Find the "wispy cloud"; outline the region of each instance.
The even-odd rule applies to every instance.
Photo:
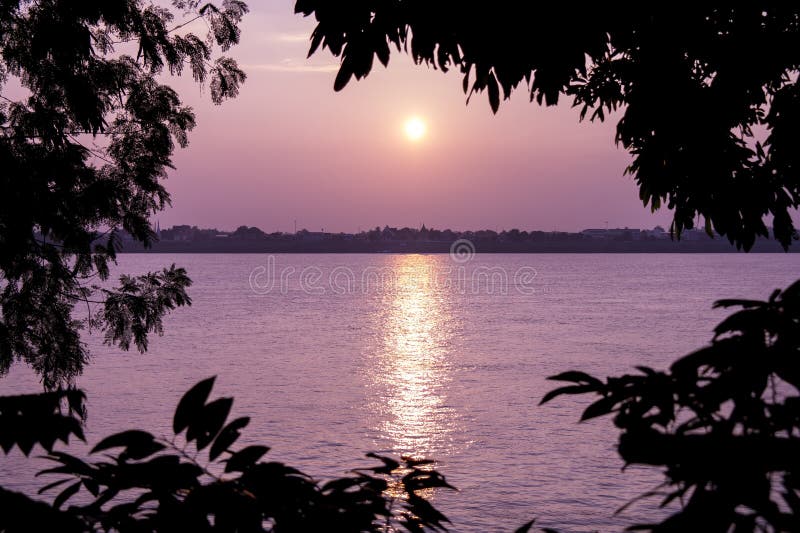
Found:
[[[298,73],[328,73],[338,71],[339,65],[334,63],[318,64],[313,64],[298,62],[292,59],[285,59],[277,63],[267,63],[249,64],[239,65],[246,71],[266,71],[275,72]]]
[[[290,43],[298,43],[302,42],[305,43],[310,40],[310,33],[304,32],[296,32],[292,33],[284,32],[276,32],[274,33],[269,33],[267,37],[271,40],[276,41]]]

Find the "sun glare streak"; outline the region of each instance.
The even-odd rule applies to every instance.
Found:
[[[375,354],[370,381],[374,396],[373,404],[380,417],[376,430],[388,440],[396,451],[413,456],[434,456],[449,445],[455,422],[452,410],[447,406],[445,392],[447,384],[451,379],[451,354],[455,318],[447,297],[438,292],[432,279],[436,259],[431,256],[407,255],[397,257],[393,267],[396,273],[396,285],[385,295],[387,312],[382,319],[383,338],[378,340],[380,353]]]

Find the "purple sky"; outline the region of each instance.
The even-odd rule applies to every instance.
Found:
[[[615,119],[604,124],[578,123],[577,112],[566,102],[554,109],[530,104],[523,89],[494,116],[483,93],[466,106],[458,72],[445,73],[414,65],[407,56],[393,52],[388,70],[378,64],[366,80],[353,81],[339,94],[332,90],[337,61],[326,51],[305,60],[314,21],[294,15],[292,0],[249,3],[252,11],[244,20],[242,44],[231,51],[249,76],[238,98],[217,108],[189,82],[171,80],[197,112],[199,125],[190,138],[191,146],[175,155],[176,167],[166,185],[173,197],[173,207],[158,217],[162,227],[181,223],[229,230],[239,225],[257,226],[266,231],[292,231],[295,218],[300,229],[351,232],[380,225],[466,229],[533,229],[574,231],[589,227],[622,226],[649,228],[670,222],[670,214],[664,210],[654,215],[639,202],[634,181],[622,175],[629,158],[613,144]],[[411,142],[404,136],[403,123],[414,115],[427,122],[427,134],[420,142]]]

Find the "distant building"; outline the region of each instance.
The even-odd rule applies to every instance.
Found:
[[[386,225],[382,231],[380,237],[384,240],[392,240],[394,239],[397,232],[397,228],[391,228]]]
[[[704,230],[695,228],[696,229],[685,230],[682,234],[680,238],[689,241],[701,241],[710,239],[709,235]]]
[[[580,234],[590,238],[597,239],[606,239],[608,230],[606,229],[600,229],[593,228],[589,229],[582,230]]]
[[[194,235],[196,228],[188,225],[179,225],[171,227],[171,230],[163,230],[162,233],[164,240],[183,241],[189,241],[193,240]]]
[[[651,230],[643,230],[642,233],[645,238],[662,240],[669,239],[670,237],[669,233],[666,232],[662,226],[657,226]]]
[[[595,240],[623,240],[627,241],[634,240],[640,240],[642,236],[642,230],[635,228],[626,228],[599,229],[595,228],[586,229],[581,232],[582,236]]]
[[[319,242],[325,239],[325,232],[306,232],[302,234],[302,240],[306,242]]]

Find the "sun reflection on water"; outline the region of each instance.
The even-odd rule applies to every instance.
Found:
[[[375,352],[368,357],[369,404],[377,418],[374,428],[393,451],[414,456],[432,456],[449,447],[455,423],[453,409],[446,404],[446,389],[451,377],[451,355],[457,322],[450,295],[437,286],[433,278],[438,262],[443,259],[437,256],[403,255],[394,258],[395,280],[394,286],[384,294],[376,330],[382,338],[374,344]]]

